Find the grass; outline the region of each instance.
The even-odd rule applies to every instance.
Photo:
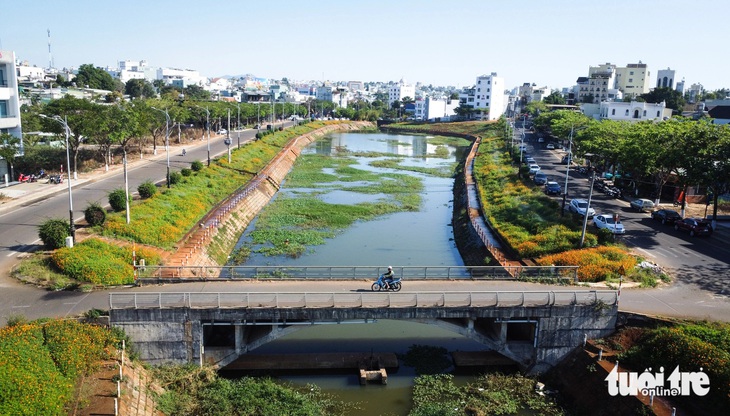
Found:
[[[21,281],[28,283],[45,287],[51,290],[62,290],[74,288],[78,286],[78,282],[62,273],[55,265],[51,259],[50,254],[46,252],[38,252],[33,254],[28,258],[21,262],[12,272],[12,276]]]

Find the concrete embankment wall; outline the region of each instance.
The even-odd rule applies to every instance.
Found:
[[[304,147],[329,133],[350,130],[358,130],[374,126],[369,122],[350,122],[345,123],[329,125],[293,139],[282,149],[276,157],[250,181],[248,185],[209,213],[196,229],[192,231],[180,245],[176,253],[170,257],[167,266],[222,266],[216,258],[215,252],[230,253],[243,232],[251,221],[276,193]],[[185,270],[181,269],[179,275],[185,274]]]

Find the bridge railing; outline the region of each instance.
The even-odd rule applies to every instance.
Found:
[[[195,308],[205,309],[216,308],[371,308],[444,307],[503,307],[528,306],[601,305],[614,306],[618,301],[618,292],[613,290],[573,290],[557,291],[488,291],[466,292],[426,292],[412,293],[396,292],[339,293],[333,292],[293,293],[285,292],[219,292],[213,293],[167,292],[145,293],[109,293],[109,309],[150,309]]]
[[[188,280],[211,279],[240,279],[263,280],[289,279],[326,280],[351,280],[374,279],[387,270],[382,266],[138,266],[138,280],[143,282],[168,281],[172,279]],[[460,280],[514,280],[518,279],[577,281],[577,266],[404,266],[398,266],[393,268],[396,276],[408,280]]]

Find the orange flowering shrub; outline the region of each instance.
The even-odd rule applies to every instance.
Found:
[[[78,280],[106,286],[128,284],[134,282],[134,273],[132,253],[134,248],[130,246],[116,246],[96,238],[90,238],[79,243],[72,248],[65,247],[57,250],[51,254],[51,258],[54,263],[62,272],[70,277]],[[147,264],[159,264],[160,256],[151,249],[143,247],[137,247],[137,259],[145,259]]]
[[[638,259],[621,248],[609,246],[602,246],[598,247],[565,251],[560,253],[544,256],[536,259],[537,264],[546,266],[551,265],[562,266],[569,265],[573,266],[576,265],[580,266],[577,272],[579,281],[586,282],[592,282],[601,281],[610,278],[618,278],[620,269],[623,268],[626,273],[632,271],[638,262]]]

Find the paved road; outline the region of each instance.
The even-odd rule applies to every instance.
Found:
[[[52,185],[39,184],[46,187],[32,194],[23,195],[14,202],[0,206],[0,266],[3,272],[0,276],[0,323],[4,324],[9,316],[21,314],[31,319],[48,316],[64,317],[77,315],[93,308],[108,308],[108,290],[89,293],[69,292],[51,292],[23,285],[7,276],[8,269],[19,260],[19,256],[37,246],[37,224],[47,216],[64,217],[68,215],[68,199],[64,189],[54,189]],[[681,277],[673,285],[659,289],[623,289],[621,296],[620,309],[644,314],[730,321],[730,301],[725,287],[729,257],[721,251],[708,271],[698,275],[701,282]],[[367,281],[303,282],[238,282],[201,282],[172,285],[114,289],[111,291],[140,292],[163,292],[275,291],[298,292],[367,292],[372,282]],[[551,286],[517,282],[435,282],[405,281],[402,293],[425,291],[464,290],[544,290]],[[120,186],[120,174],[118,170],[95,178],[81,178],[73,189],[80,194],[74,202],[75,214],[78,218],[89,200],[103,200],[109,189]],[[132,167],[139,182],[149,178],[164,180],[166,167],[165,156],[163,152],[144,163],[138,162]],[[206,142],[198,143],[196,148],[186,147],[188,152],[184,159],[177,151],[171,158],[172,166],[185,165],[193,160],[206,160]],[[211,139],[212,154],[224,153],[223,137]],[[693,252],[695,241],[683,240],[687,253]],[[250,138],[254,132],[248,131],[240,137]],[[578,188],[581,177],[572,177]],[[635,220],[626,218],[627,225]],[[553,287],[563,291],[567,287]],[[556,153],[545,157],[558,157]],[[583,178],[585,191],[588,185]],[[61,194],[52,196],[56,191]],[[676,236],[681,239],[690,237]],[[137,187],[129,183],[132,189]]]

